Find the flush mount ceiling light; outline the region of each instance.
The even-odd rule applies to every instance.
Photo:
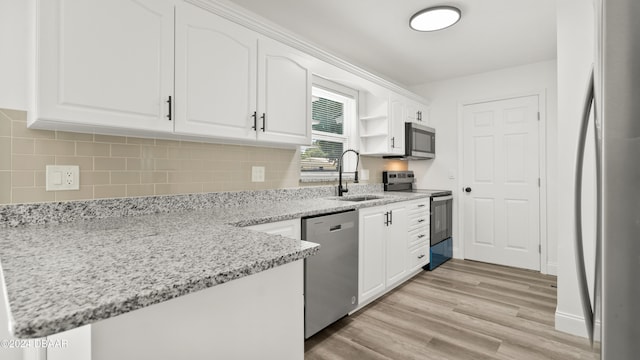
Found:
[[[461,12],[458,8],[450,6],[437,6],[422,10],[412,16],[410,20],[410,27],[415,30],[425,32],[441,30],[450,27],[459,21],[461,17]]]

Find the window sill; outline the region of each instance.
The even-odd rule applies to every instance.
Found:
[[[301,173],[299,183],[307,183],[330,182],[337,182],[340,174],[336,173],[319,173],[311,174]],[[353,181],[354,177],[353,173],[349,174],[343,174],[343,180]]]

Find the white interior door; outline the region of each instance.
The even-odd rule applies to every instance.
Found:
[[[539,111],[538,96],[529,96],[463,106],[463,142],[464,218],[464,236],[465,258],[492,263],[536,270],[540,270],[539,189],[539,151],[538,147]]]

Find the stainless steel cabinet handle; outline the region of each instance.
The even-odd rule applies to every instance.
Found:
[[[392,148],[395,148],[395,137],[393,137],[391,138],[392,144]]]
[[[427,255],[421,254],[423,255],[419,255],[418,258],[419,259],[421,259],[425,257]]]
[[[592,308],[587,281],[583,245],[582,220],[582,176],[584,161],[585,145],[589,121],[589,116],[591,112],[594,99],[594,74],[592,68],[590,76],[583,108],[578,143],[577,154],[576,158],[574,204],[575,228],[576,235],[575,239],[576,253],[576,262],[579,290],[585,321],[590,342],[593,344],[594,326],[594,314]],[[597,195],[599,200],[600,194]]]
[[[261,129],[264,133],[265,132],[266,120],[266,113],[263,113],[261,117],[262,121],[262,125]]]
[[[418,206],[419,208],[427,206],[424,204],[419,204]]]
[[[255,132],[257,129],[257,113],[255,110],[252,116],[253,118],[253,124],[252,128]]]
[[[419,218],[418,223],[421,223],[427,220],[424,219],[420,219]]]
[[[422,238],[426,236],[427,235],[422,234],[418,236],[418,238]]]
[[[392,225],[393,218],[392,214],[393,216],[393,212],[391,210],[389,213],[390,217],[389,215],[389,224]]]

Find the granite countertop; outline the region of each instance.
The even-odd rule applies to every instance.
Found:
[[[428,197],[424,194],[396,194],[362,202],[339,201],[334,198],[323,198],[266,202],[249,205],[155,214],[130,217],[117,217],[8,228],[0,231],[0,259],[10,313],[10,328],[17,338],[32,338],[46,336],[108,318],[311,256],[319,251],[319,245],[241,228],[242,227],[371,206]]]

